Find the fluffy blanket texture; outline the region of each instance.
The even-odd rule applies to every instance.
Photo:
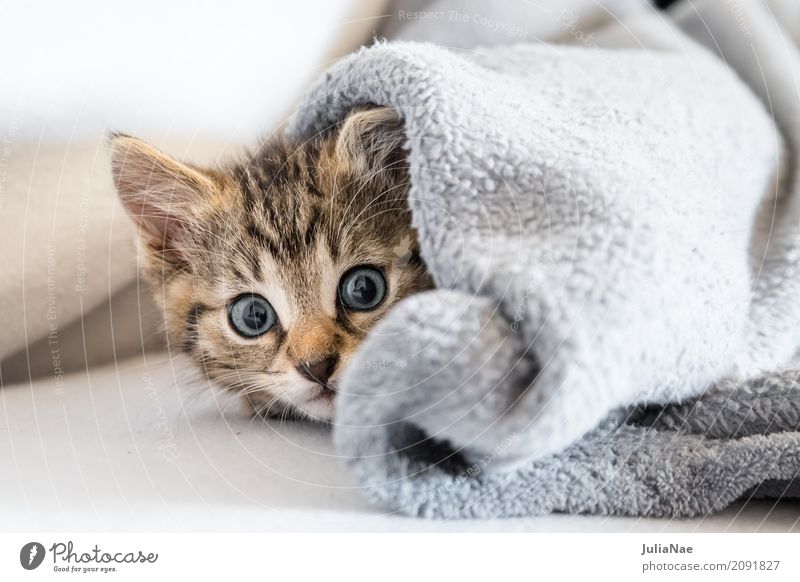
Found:
[[[439,290],[410,298],[396,307],[368,339],[344,377],[334,430],[337,447],[371,497],[395,510],[431,517],[516,516],[556,511],[659,516],[695,515],[713,511],[744,495],[797,495],[800,469],[800,391],[790,365],[800,342],[800,194],[795,170],[800,149],[799,56],[761,2],[739,2],[734,12],[723,2],[694,3],[668,18],[637,10],[586,40],[564,16],[564,25],[579,47],[528,42],[463,51],[421,42],[378,43],[336,64],[308,94],[287,131],[307,137],[340,120],[354,105],[373,103],[397,108],[405,123],[412,184],[410,201],[424,256]]]

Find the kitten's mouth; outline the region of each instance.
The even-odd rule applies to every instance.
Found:
[[[335,397],[337,393],[337,386],[335,381],[330,381],[324,384],[316,383],[308,391],[307,401],[314,401],[331,402]]]
[[[309,387],[306,393],[304,401],[295,405],[300,410],[311,418],[319,421],[328,422],[332,418],[335,399],[337,392],[335,384],[329,383],[323,385],[317,384]]]
[[[316,397],[328,400],[332,400],[335,396],[337,392],[335,384],[330,383],[328,384],[321,385],[321,393]]]

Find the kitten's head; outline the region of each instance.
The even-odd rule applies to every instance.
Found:
[[[119,135],[112,137],[113,176],[121,201],[139,229],[141,266],[165,312],[169,340],[189,355],[209,378],[225,388],[241,391],[256,413],[273,414],[296,412],[312,418],[330,419],[337,382],[343,367],[368,332],[396,301],[432,285],[419,256],[407,202],[408,174],[402,149],[403,127],[393,110],[379,108],[354,111],[338,126],[303,144],[272,140],[241,163],[210,169],[180,163],[135,138]]]

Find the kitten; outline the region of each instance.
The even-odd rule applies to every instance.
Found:
[[[191,357],[210,380],[227,389],[241,392],[254,413],[269,415],[292,415],[322,420],[330,420],[337,383],[347,361],[373,326],[402,298],[433,286],[418,252],[407,201],[408,179],[402,124],[395,111],[385,108],[355,110],[339,125],[302,144],[272,139],[244,161],[211,169],[180,163],[141,141],[121,134],[111,137],[113,178],[121,201],[139,230],[141,267],[165,313],[168,339]]]

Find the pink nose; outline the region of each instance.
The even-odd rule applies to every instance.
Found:
[[[336,356],[330,356],[314,362],[301,361],[297,367],[298,372],[305,378],[322,385],[326,385],[334,370],[337,360]]]

